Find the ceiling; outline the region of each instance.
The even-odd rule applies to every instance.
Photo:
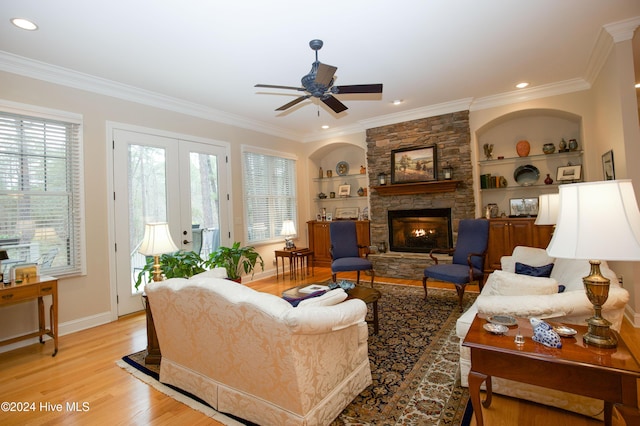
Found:
[[[509,0],[403,0],[394,2],[379,0],[328,0],[315,4],[291,0],[244,0],[228,1],[184,0],[115,0],[98,2],[81,0],[3,0],[0,9],[0,69],[12,71],[38,68],[37,78],[58,79],[71,86],[84,87],[182,111],[299,140],[311,140],[374,126],[379,122],[431,108],[476,102],[496,95],[515,96],[515,84],[524,80],[532,84],[523,94],[563,84],[588,81],[589,64],[604,25],[640,17],[640,0],[539,0],[526,2]],[[315,57],[308,44],[313,38],[325,41],[318,60],[337,67],[336,85],[384,83],[383,95],[337,95],[349,109],[337,115],[313,97],[282,113],[274,110],[301,95],[293,90],[254,88],[257,83],[300,87],[300,78],[309,72]],[[24,31],[13,26],[9,20],[15,17],[29,18],[39,26],[38,31]],[[398,106],[391,104],[396,98],[404,101]]]

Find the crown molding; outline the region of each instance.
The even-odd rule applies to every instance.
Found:
[[[604,29],[612,36],[615,43],[632,39],[634,35],[635,30],[640,24],[640,17],[635,17],[620,21],[609,24],[604,25]]]
[[[376,117],[369,119],[359,120],[356,124],[337,128],[332,131],[319,132],[306,137],[301,141],[307,142],[330,139],[346,135],[365,131],[368,129],[410,121],[451,113],[469,109],[472,98],[463,99],[409,110],[391,114]]]
[[[480,98],[476,99],[472,104],[470,110],[474,111],[524,102],[535,99],[565,94],[590,89],[591,85],[583,79],[572,79],[568,80],[534,87]]]
[[[0,50],[0,70],[19,75],[116,98],[216,122],[259,132],[296,141],[301,139],[302,135],[288,130],[208,107],[198,104],[167,96],[94,76],[26,58]]]
[[[613,48],[614,44],[612,37],[604,28],[601,28],[588,62],[585,74],[585,80],[592,84],[594,83],[606,61],[606,60]]]

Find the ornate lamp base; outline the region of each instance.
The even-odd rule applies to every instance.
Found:
[[[617,339],[614,334],[610,329],[611,323],[601,316],[602,305],[607,301],[610,284],[610,280],[602,275],[600,269],[600,261],[596,260],[590,260],[591,268],[590,275],[583,278],[584,285],[588,299],[594,305],[595,315],[587,320],[588,326],[588,332],[583,337],[583,342],[589,345],[602,348],[613,348],[617,347]]]
[[[587,320],[588,326],[588,332],[583,337],[584,343],[593,346],[603,348],[613,348],[617,347],[617,338],[610,328],[611,323],[603,318],[592,317]]]

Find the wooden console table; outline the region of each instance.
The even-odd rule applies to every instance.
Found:
[[[52,277],[44,276],[40,276],[26,280],[19,284],[12,282],[8,285],[4,285],[0,284],[0,307],[25,301],[37,299],[38,307],[38,316],[39,330],[35,332],[5,340],[0,342],[0,346],[9,344],[39,336],[40,343],[44,343],[43,338],[44,334],[50,336],[54,342],[54,351],[52,356],[56,356],[58,349],[58,304],[57,279]],[[50,328],[46,329],[46,325],[43,296],[51,296],[52,302],[49,312],[49,323]]]
[[[611,425],[614,404],[627,424],[640,424],[640,411],[638,407],[638,379],[640,379],[640,365],[628,349],[622,339],[618,338],[618,347],[614,349],[604,349],[588,346],[583,343],[582,336],[587,330],[586,326],[570,325],[579,332],[574,337],[562,339],[563,347],[559,349],[547,347],[532,340],[532,327],[527,319],[518,319],[518,326],[511,327],[505,336],[492,334],[483,329],[486,320],[476,316],[462,345],[471,348],[471,369],[469,375],[469,385],[470,397],[478,426],[483,426],[482,407],[489,408],[492,396],[491,376],[494,376],[603,400],[605,425]],[[525,343],[517,346],[514,340],[518,328],[525,339]],[[486,385],[486,399],[481,404],[480,395],[480,386],[484,381]]]

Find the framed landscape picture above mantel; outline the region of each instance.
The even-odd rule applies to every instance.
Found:
[[[401,149],[391,151],[391,184],[434,181],[437,180],[437,164],[436,145],[425,147],[417,147]]]

